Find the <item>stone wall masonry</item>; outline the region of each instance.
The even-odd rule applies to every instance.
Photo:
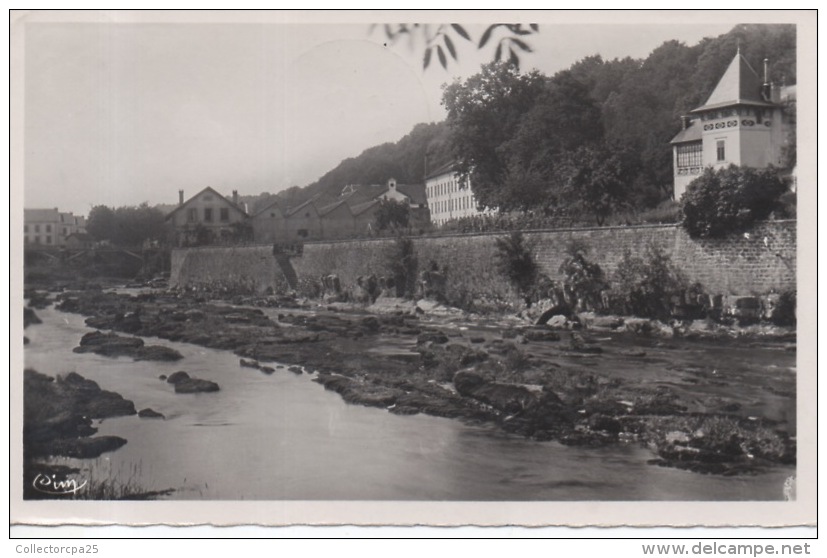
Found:
[[[796,289],[796,221],[776,221],[757,224],[747,235],[735,235],[722,239],[691,239],[678,225],[659,225],[532,231],[524,232],[542,272],[554,279],[561,279],[559,267],[566,255],[566,247],[574,240],[585,243],[590,249],[589,258],[600,265],[609,277],[613,273],[626,250],[641,256],[650,244],[663,249],[691,282],[700,282],[708,293],[730,295],[753,295]],[[476,293],[495,295],[514,293],[496,267],[496,239],[508,233],[482,233],[421,237],[413,238],[420,270],[426,269],[433,263],[447,275],[448,286],[460,284]],[[285,284],[281,269],[276,265],[270,245],[249,247],[180,249],[173,252],[171,282],[182,285],[220,280],[230,283],[255,284],[258,291],[270,286],[276,289]],[[307,242],[302,256],[290,258],[299,281],[316,281],[324,275],[337,274],[344,287],[354,284],[359,276],[387,275],[387,255],[395,241],[391,239],[364,239],[360,240]]]
[[[184,288],[216,288],[241,289],[246,291],[262,293],[270,288],[275,291],[286,290],[287,286],[285,276],[274,255],[272,245],[256,246],[206,247],[173,249],[171,257],[170,286]]]

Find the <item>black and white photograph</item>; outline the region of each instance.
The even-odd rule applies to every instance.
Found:
[[[11,385],[11,523],[60,524],[67,519],[116,524],[256,524],[803,525],[815,522],[815,12],[560,12],[42,11],[11,11],[12,346]]]

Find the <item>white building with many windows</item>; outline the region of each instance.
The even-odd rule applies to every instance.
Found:
[[[427,201],[432,224],[441,225],[450,220],[459,218],[485,214],[487,211],[480,211],[477,207],[477,200],[473,193],[469,180],[461,180],[456,170],[456,163],[452,162],[436,169],[427,176],[425,182]]]
[[[62,212],[55,208],[49,209],[24,209],[24,242],[28,245],[34,245],[48,247],[65,246],[67,237],[73,234],[82,234],[86,232],[86,222],[84,216],[76,216],[69,212]]]

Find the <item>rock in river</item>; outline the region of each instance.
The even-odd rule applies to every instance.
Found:
[[[128,356],[136,360],[176,361],[184,357],[177,351],[167,347],[156,345],[145,346],[142,338],[121,336],[114,333],[103,333],[99,331],[95,331],[85,334],[82,338],[79,346],[72,350],[77,353],[91,352],[108,357]]]
[[[176,393],[193,393],[212,392],[219,391],[219,387],[217,383],[192,377],[187,372],[179,371],[172,374],[167,378],[167,382],[174,385]]]

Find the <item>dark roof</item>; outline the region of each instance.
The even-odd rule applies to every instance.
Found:
[[[440,175],[449,173],[455,171],[458,165],[456,161],[451,161],[444,164],[427,174],[425,178],[426,180]]]
[[[321,216],[325,215],[335,210],[339,207],[343,205],[350,208],[346,200],[341,200],[317,209],[318,213]]]
[[[693,142],[702,140],[702,128],[693,120],[686,129],[682,129],[670,142],[672,144]]]
[[[291,216],[295,214],[304,208],[308,206],[312,206],[318,215],[319,211],[315,204],[315,199],[310,199],[293,208],[291,208],[286,212],[285,216]]]
[[[249,215],[245,210],[222,195],[213,188],[208,186],[189,198],[182,204],[180,204],[166,215],[165,220],[169,220],[171,216],[184,207],[191,201],[204,193],[208,191],[214,194],[229,205],[239,211],[243,215],[249,217]]]
[[[375,200],[371,200],[355,205],[351,206],[351,210],[354,216],[358,215],[366,211],[374,206],[379,204],[379,201],[374,199]]]
[[[721,78],[710,96],[704,105],[691,111],[691,113],[701,112],[729,106],[744,105],[772,107],[777,105],[764,99],[762,92],[762,80],[752,68],[744,57],[738,52]]]
[[[396,189],[408,197],[412,203],[420,205],[427,203],[425,184],[397,184]]]

